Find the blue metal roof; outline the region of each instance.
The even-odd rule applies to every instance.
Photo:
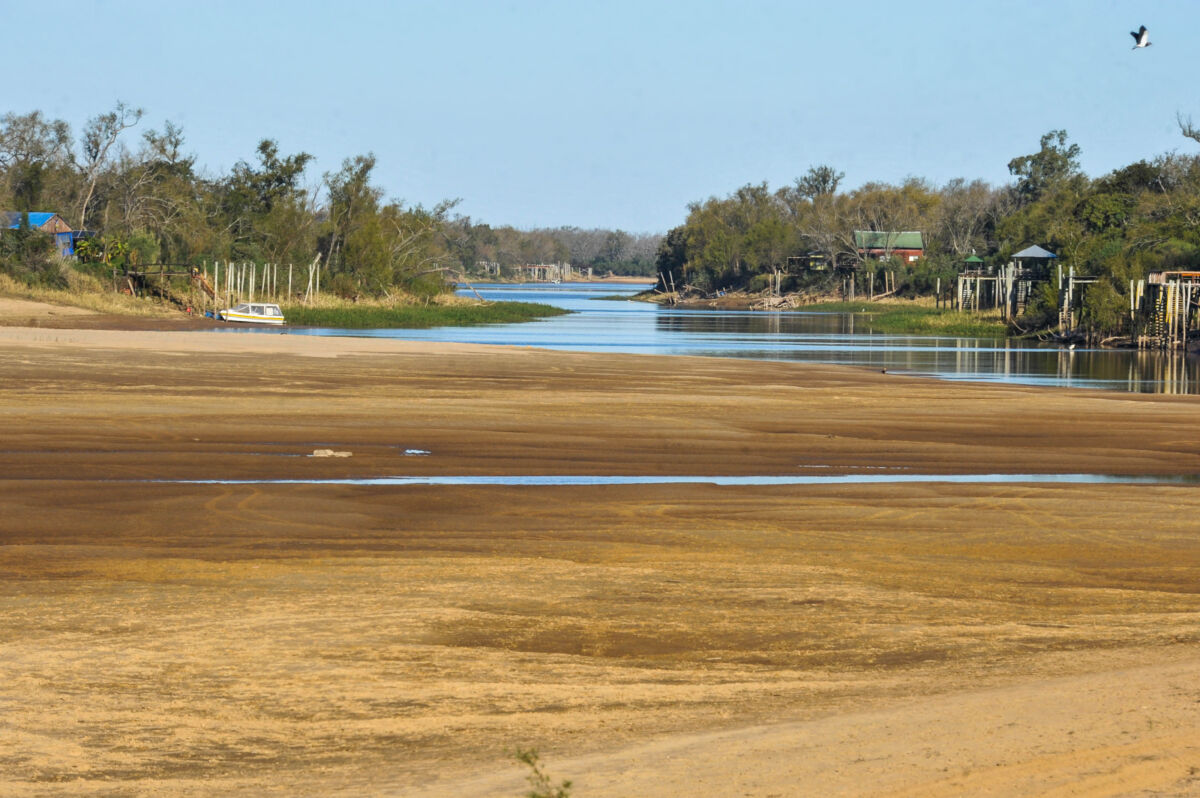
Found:
[[[35,228],[45,224],[53,218],[56,214],[52,212],[28,212],[30,226]],[[19,212],[10,212],[2,212],[7,220],[7,227],[10,229],[15,229],[19,227],[22,214]]]
[[[1015,259],[1053,259],[1058,257],[1055,254],[1037,245],[1033,245],[1019,252],[1015,253],[1012,257]]]

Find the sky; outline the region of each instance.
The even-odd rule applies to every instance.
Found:
[[[62,0],[52,5],[1,0],[0,114],[36,111],[68,121],[75,132],[120,101],[146,109],[145,118],[124,140],[135,149],[141,133],[170,120],[183,127],[187,151],[214,176],[253,156],[259,140],[273,138],[284,154],[304,151],[316,156],[306,178],[314,186],[351,156],[372,152],[377,158],[375,181],[389,198],[426,206],[457,197],[456,212],[495,226],[617,228],[632,232],[663,232],[685,220],[688,203],[725,195],[748,183],[789,184],[813,165],[828,164],[845,173],[844,188],[921,176],[938,185],[957,177],[1006,184],[1010,159],[1036,151],[1042,134],[1061,128],[1082,148],[1081,165],[1092,177],[1164,152],[1200,150],[1178,132],[1177,114],[1200,116],[1200,4],[1192,0],[989,0],[666,2],[316,2],[312,0],[180,3],[140,0]],[[1129,31],[1147,25],[1153,46],[1135,52]]]

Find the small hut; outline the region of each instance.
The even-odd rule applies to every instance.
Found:
[[[1052,261],[1057,259],[1057,255],[1037,245],[1033,245],[1014,254],[1012,259],[1017,268],[1018,278],[1023,277],[1034,280],[1045,280],[1050,278],[1050,269],[1052,265]]]
[[[0,221],[5,229],[14,230],[20,227],[23,217],[27,215],[30,228],[44,232],[55,237],[57,248],[62,256],[74,255],[74,246],[75,236],[71,228],[57,213],[49,212],[30,212],[26,214],[22,212],[6,211],[0,213]]]

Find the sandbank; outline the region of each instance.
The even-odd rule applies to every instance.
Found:
[[[1200,784],[1200,488],[1173,485],[961,484],[721,487],[703,484],[588,487],[225,485],[186,482],[222,478],[312,479],[407,474],[766,474],[912,468],[928,473],[1200,473],[1198,399],[942,382],[842,367],[284,335],[0,327],[0,793],[74,795],[519,795],[526,786],[512,749],[536,747],[553,776],[574,780],[576,796],[727,795],[1196,794]],[[321,447],[352,453],[346,458],[307,457]]]

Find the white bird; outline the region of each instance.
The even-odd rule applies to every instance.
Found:
[[[1149,46],[1152,44],[1148,38],[1148,30],[1144,25],[1136,32],[1131,31],[1130,34],[1134,39],[1136,43],[1133,49],[1144,48]]]

